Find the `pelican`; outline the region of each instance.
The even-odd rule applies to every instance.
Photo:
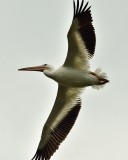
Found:
[[[83,0],[80,5],[79,0],[77,0],[77,4],[74,0],[73,2],[74,10],[74,14],[71,26],[69,30],[67,35],[68,39],[68,51],[66,59],[64,63],[60,68],[56,69],[48,64],[41,65],[39,66],[29,67],[18,69],[21,71],[39,71],[45,73],[43,74],[52,79],[58,83],[58,91],[55,102],[52,109],[50,114],[43,128],[41,138],[36,152],[32,160],[49,160],[54,153],[59,147],[60,143],[64,140],[70,131],[74,124],[79,113],[81,106],[81,99],[80,97],[81,93],[85,87],[90,86],[97,89],[101,88],[109,81],[105,72],[102,72],[100,68],[96,69],[93,73],[90,69],[89,60],[94,55],[96,39],[95,36],[95,32],[94,28],[92,24],[92,20],[90,6],[88,6],[88,1],[85,5]]]

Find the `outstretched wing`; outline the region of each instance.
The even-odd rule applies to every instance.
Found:
[[[81,4],[79,4],[79,0],[77,0],[77,6],[74,1],[74,14],[72,24],[70,28],[67,37],[68,35],[68,52],[67,57],[65,61],[64,66],[72,67],[78,69],[83,69],[87,70],[89,66],[88,59],[92,57],[94,55],[96,40],[93,24],[92,26],[92,20],[90,8],[92,7],[88,7],[88,3],[87,2],[85,6],[84,4],[84,0],[82,0]]]
[[[70,131],[74,124],[80,110],[81,106],[81,102],[79,96],[81,89],[77,88],[68,88],[61,86],[58,87],[58,92],[54,106],[44,126],[42,133],[40,142],[36,153],[32,160],[49,160],[50,158],[53,154],[58,148],[60,144],[66,137]]]

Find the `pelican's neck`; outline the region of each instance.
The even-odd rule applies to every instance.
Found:
[[[55,69],[53,68],[49,68],[51,69],[47,69],[42,72],[48,77],[52,79],[54,79],[55,75]]]

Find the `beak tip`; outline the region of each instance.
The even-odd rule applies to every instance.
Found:
[[[42,66],[33,66],[35,67],[31,67],[21,68],[17,70],[19,71],[38,71],[42,72],[44,69],[44,67]]]
[[[18,71],[22,71],[22,69],[18,69]]]

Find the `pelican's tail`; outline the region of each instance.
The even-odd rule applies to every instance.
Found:
[[[97,89],[103,88],[106,83],[109,82],[107,75],[105,72],[102,72],[101,68],[97,68],[94,73],[95,73],[97,77],[99,80],[99,84],[97,85],[93,85],[92,88]]]

